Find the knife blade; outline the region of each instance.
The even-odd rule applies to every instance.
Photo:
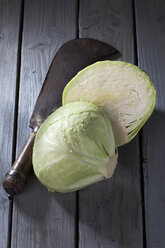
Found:
[[[108,59],[115,55],[120,53],[116,49],[109,45],[100,41],[92,39],[83,38],[72,40],[67,42],[59,49],[54,58],[49,69],[38,97],[30,120],[29,125],[33,130],[29,136],[16,160],[11,168],[7,173],[4,178],[3,182],[3,186],[6,192],[11,195],[15,195],[20,193],[23,189],[28,177],[32,167],[32,149],[34,141],[35,135],[38,129],[42,124],[47,117],[59,107],[61,106],[62,102],[62,93],[65,86],[78,72],[87,66],[99,60]]]

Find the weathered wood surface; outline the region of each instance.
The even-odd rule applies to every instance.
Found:
[[[137,39],[138,63],[151,77],[154,82],[157,93],[157,100],[156,111],[143,129],[142,136],[142,145],[139,152],[139,141],[138,137],[129,144],[119,149],[119,163],[113,178],[99,183],[78,192],[78,208],[77,210],[76,194],[48,194],[47,190],[40,184],[32,173],[28,183],[23,194],[14,199],[11,246],[7,246],[8,232],[8,220],[9,204],[8,197],[0,187],[0,247],[25,248],[43,248],[47,247],[70,248],[78,247],[83,248],[165,248],[164,232],[165,228],[165,188],[164,177],[165,173],[164,164],[165,135],[164,131],[165,121],[165,94],[164,77],[165,51],[164,47],[165,41],[165,2],[161,0],[156,1],[150,0],[135,0],[136,27]],[[57,50],[64,42],[77,36],[77,25],[79,25],[79,37],[85,37],[98,39],[110,44],[119,50],[123,55],[118,59],[134,63],[136,62],[136,49],[134,41],[133,8],[131,0],[121,1],[80,0],[79,8],[79,22],[77,22],[78,8],[78,1],[74,0],[24,0],[23,34],[22,51],[18,50],[21,39],[20,33],[21,0],[0,0],[0,111],[1,115],[0,130],[0,145],[1,149],[0,162],[0,174],[1,178],[10,167],[14,156],[14,145],[15,141],[14,124],[15,100],[19,78],[19,58],[21,62],[19,98],[17,137],[17,155],[30,131],[27,125],[37,97],[52,59]],[[140,151],[144,169],[145,211],[146,238],[142,220],[140,173]]]
[[[25,141],[30,131],[27,125],[37,97],[53,57],[58,49],[63,43],[76,37],[76,10],[77,4],[75,0],[68,1],[62,0],[25,0],[24,9],[23,39],[22,43],[21,62],[20,90],[19,93],[19,106],[18,119],[17,154]],[[75,193],[63,195],[61,194],[49,194],[47,190],[37,181],[36,177],[32,174],[23,194],[14,199],[13,215],[12,238],[11,248],[43,248],[47,247],[70,248],[75,248],[75,208],[76,202]]]
[[[115,174],[113,178],[96,184],[84,189],[79,192],[79,248],[101,248],[138,248],[143,247],[143,235],[142,216],[140,184],[140,179],[139,170],[140,166],[139,153],[139,146],[138,137],[129,144],[119,149],[119,162]],[[133,10],[132,1],[129,0],[125,1],[122,0],[112,1],[81,0],[80,2],[79,31],[80,37],[87,37],[101,40],[110,44],[119,50],[122,54],[120,60],[135,63],[133,19]]]
[[[20,8],[20,1],[0,0],[0,182],[2,182],[2,179],[7,170],[9,169],[12,163],[13,144],[14,140],[13,134],[14,130],[14,122],[15,102],[15,98],[17,75],[18,47],[19,39]],[[0,247],[7,247],[8,225],[9,201],[7,196],[3,190],[0,186]]]
[[[148,73],[153,81],[156,89],[157,97],[156,109],[150,120],[148,121],[143,130],[143,157],[144,177],[145,199],[146,236],[148,248],[165,248],[165,168],[165,92],[165,72],[164,74],[165,66],[165,2],[161,0],[156,1],[152,0],[141,1],[137,0],[135,5],[136,13],[137,35],[138,65]]]

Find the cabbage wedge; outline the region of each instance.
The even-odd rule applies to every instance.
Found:
[[[73,103],[67,104],[58,109],[47,118],[38,131],[35,140],[33,150],[33,167],[36,175],[43,185],[44,185],[52,192],[56,191],[64,193],[65,192],[75,191],[93,183],[112,176],[114,172],[117,162],[117,153],[115,141],[109,117],[99,108],[91,103],[81,102],[77,102]]]
[[[114,133],[117,145],[118,146],[124,145],[133,139],[152,113],[155,106],[156,96],[153,84],[149,77],[142,69],[132,64],[120,61],[100,61],[102,62],[97,62],[87,67],[78,73],[66,86],[63,93],[63,104],[79,101],[83,101],[90,102],[98,106],[104,110],[110,118]]]

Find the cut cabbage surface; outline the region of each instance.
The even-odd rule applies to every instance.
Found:
[[[120,61],[100,61],[102,62],[97,62],[87,67],[78,73],[66,86],[63,93],[63,104],[79,101],[83,101],[90,102],[102,108],[107,113],[110,118],[114,133],[117,145],[118,146],[125,144],[132,140],[152,113],[155,106],[156,96],[153,84],[149,77],[142,69],[132,64]]]

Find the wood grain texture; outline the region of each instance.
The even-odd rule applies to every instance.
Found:
[[[76,37],[76,7],[77,5],[75,0],[68,1],[62,0],[25,0],[24,11],[24,19],[23,34],[21,68],[20,87],[19,109],[18,118],[18,133],[17,154],[23,145],[30,131],[27,125],[36,100],[52,59],[60,46],[65,42]],[[12,248],[46,248],[54,247],[63,248],[75,248],[75,194],[49,194],[47,190],[37,181],[36,177],[32,174],[30,179],[26,185],[24,193],[14,199],[13,217]]]
[[[7,0],[0,0],[0,152],[0,183],[2,183],[2,180],[5,174],[10,167],[12,163],[13,132],[14,128],[15,96],[16,89],[17,61],[18,46],[19,34],[20,10],[20,0],[13,1]],[[8,221],[9,203],[7,195],[4,191],[2,187],[0,187],[0,247],[6,247],[7,242],[8,230]]]
[[[139,66],[147,72],[153,81],[156,89],[157,97],[156,109],[154,113],[143,129],[143,159],[144,175],[145,197],[146,232],[147,242],[147,247],[150,248],[165,248],[165,182],[164,178],[165,174],[165,158],[164,154],[165,150],[165,75],[164,71],[165,59],[165,2],[161,0],[156,1],[152,0],[141,1],[137,0],[135,2],[137,30],[137,42]]]
[[[80,7],[79,30],[79,38],[95,38],[111,45],[123,54],[119,59],[128,62],[134,62],[135,58],[134,49],[133,35],[132,8],[132,0],[120,1],[119,0],[115,1],[108,0],[98,1],[90,0],[88,4],[87,0],[80,0]]]
[[[115,174],[112,179],[106,180],[91,186],[79,192],[79,248],[89,248],[93,247],[98,248],[139,248],[143,247],[143,234],[141,201],[140,180],[139,169],[140,165],[139,156],[139,146],[138,137],[129,144],[119,149],[119,160]],[[80,2],[79,33],[80,37],[93,38],[101,40],[110,44],[122,53],[120,60],[122,60],[134,63],[135,62],[133,28],[133,20],[132,1],[129,0],[125,1],[122,0],[112,1],[81,0]]]

